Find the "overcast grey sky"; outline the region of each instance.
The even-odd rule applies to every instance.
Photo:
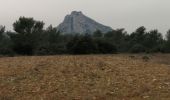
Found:
[[[0,0],[1,5],[0,8],[0,23],[1,25],[5,25],[8,29],[12,30],[12,23],[21,16],[32,17],[39,20],[43,20],[46,24],[47,27],[50,24],[56,26],[61,22],[63,21],[65,15],[71,13],[71,11],[75,10],[77,11],[81,11],[86,15],[105,25],[111,26],[113,29],[118,28],[125,28],[128,32],[132,32],[133,31],[138,27],[142,25],[146,27],[148,30],[157,28],[160,31],[164,33],[169,29],[170,29],[170,0]]]

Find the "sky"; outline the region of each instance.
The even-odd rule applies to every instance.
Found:
[[[5,25],[8,30],[12,30],[12,24],[21,16],[30,17],[34,17],[34,19],[44,21],[46,25],[46,27],[51,24],[54,26],[58,26],[64,19],[65,16],[73,11],[81,11],[86,15],[91,18],[96,20],[98,22],[111,27],[114,29],[119,28],[125,28],[129,33],[133,31],[140,26],[145,26],[148,30],[148,31],[152,29],[157,29],[161,32],[165,34],[168,29],[170,29],[170,0],[0,0],[1,5],[0,8],[0,25]]]

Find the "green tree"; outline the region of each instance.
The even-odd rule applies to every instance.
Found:
[[[117,49],[116,46],[110,43],[103,40],[97,40],[96,42],[97,46],[98,51],[97,49],[98,53],[103,54],[110,54],[117,53]]]
[[[163,47],[164,51],[165,52],[170,53],[170,30],[168,30],[166,35],[166,39]]]
[[[37,21],[32,18],[20,17],[19,20],[16,21],[13,25],[14,30],[18,33],[21,34],[29,34],[33,33],[42,32],[44,25],[45,24],[41,21]]]
[[[140,26],[142,27],[137,28],[135,32],[133,32],[130,36],[131,42],[132,44],[131,45],[138,43],[136,44],[142,44],[143,46],[143,40],[144,42],[146,32],[146,28],[144,26]]]
[[[5,26],[0,26],[0,55],[6,55],[11,56],[15,53],[12,51],[10,38],[8,37],[5,31]]]
[[[128,39],[129,35],[127,33],[124,29],[117,29],[115,30],[114,30],[105,34],[104,36],[104,40],[110,43],[111,43],[111,44],[116,46],[118,51],[120,52],[124,52],[127,51],[128,46],[129,44]]]
[[[144,46],[140,44],[136,44],[131,47],[133,48],[130,48],[130,52],[133,53],[142,53],[146,52],[146,50]]]
[[[13,42],[13,48],[15,52],[16,50],[16,53],[26,55],[24,54],[29,55],[33,54],[34,49],[37,45],[37,43],[39,39],[38,39],[41,32],[43,32],[43,28],[44,24],[42,21],[37,21],[32,18],[20,17],[19,20],[16,21],[13,25],[14,29],[16,32],[16,34],[10,34],[10,36]]]
[[[83,36],[80,36],[76,35],[73,39],[73,41],[72,39],[69,43],[68,41],[67,48],[68,49],[70,53],[75,54],[92,54],[97,53],[97,46],[94,41],[92,37],[88,34],[87,34]]]
[[[170,41],[170,30],[168,30],[166,36],[166,40],[169,41]]]
[[[5,26],[0,25],[0,35],[2,35],[5,31]]]
[[[161,50],[161,46],[163,43],[163,38],[162,34],[157,31],[159,30],[152,30],[146,34],[145,38],[143,43],[144,45],[148,50],[146,51],[151,52],[160,52]]]
[[[99,30],[98,30],[93,33],[93,37],[98,38],[102,38],[103,37],[103,33]]]

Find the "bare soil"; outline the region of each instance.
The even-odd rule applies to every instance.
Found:
[[[0,57],[0,100],[170,100],[170,54],[157,54],[147,55],[141,54],[137,55],[123,54],[119,54],[117,55],[92,55],[70,56],[66,55],[60,56],[43,56],[21,57]]]

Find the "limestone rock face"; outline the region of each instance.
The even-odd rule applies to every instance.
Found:
[[[57,30],[63,33],[82,33],[80,34],[88,33],[92,33],[96,31],[96,30],[100,30],[101,32],[105,33],[109,31],[112,31],[112,28],[109,27],[101,24],[86,16],[81,12],[73,11],[71,14],[66,16],[64,20],[57,28]]]

